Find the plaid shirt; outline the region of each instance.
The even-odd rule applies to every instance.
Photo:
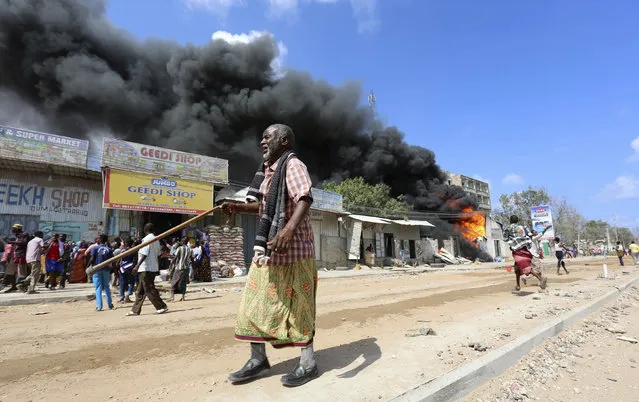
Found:
[[[309,215],[307,214],[302,220],[293,235],[292,241],[286,254],[277,253],[273,251],[270,257],[269,265],[275,266],[288,265],[296,263],[303,260],[315,257],[314,238]],[[288,196],[285,207],[285,214],[287,223],[292,216],[299,201],[302,197],[308,197],[312,199],[311,189],[312,183],[305,164],[295,157],[288,161],[286,168],[286,184],[288,192]],[[277,162],[271,166],[267,166],[265,170],[265,177],[260,188],[262,200],[258,217],[262,215],[273,176],[277,168]]]
[[[504,234],[504,239],[509,245],[512,251],[516,251],[521,249],[525,247],[530,250],[532,244],[531,235],[529,231],[526,227],[519,225],[515,224],[511,224],[506,230]]]

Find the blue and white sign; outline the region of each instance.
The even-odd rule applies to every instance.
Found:
[[[89,142],[84,140],[6,126],[0,126],[0,157],[11,159],[46,163],[51,164],[86,168],[88,150],[89,146]]]
[[[314,208],[333,211],[343,212],[343,199],[341,194],[330,192],[316,188],[312,188],[313,203],[312,206]]]

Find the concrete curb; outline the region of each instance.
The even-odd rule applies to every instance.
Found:
[[[45,297],[33,298],[24,297],[26,298],[0,299],[0,307],[22,305],[43,304],[56,303],[76,301],[90,301],[95,299],[95,295],[93,294],[88,295],[83,295],[54,296]]]
[[[578,320],[594,312],[609,302],[615,299],[618,295],[635,282],[639,280],[639,276],[627,282],[587,305],[579,308],[535,329],[531,332],[481,357],[466,365],[453,370],[414,388],[396,397],[391,401],[426,401],[431,402],[456,400],[467,395],[488,380],[500,375],[515,364],[535,347],[541,344],[546,340],[558,334]]]

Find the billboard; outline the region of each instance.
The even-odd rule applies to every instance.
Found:
[[[86,168],[86,165],[89,142],[85,140],[61,136],[5,126],[0,126],[0,157],[59,165]]]
[[[210,209],[213,205],[213,184],[158,175],[128,172],[108,168],[105,173],[104,193],[103,204],[105,208],[196,215]]]
[[[200,155],[187,153],[146,145],[109,138],[105,138],[103,144],[101,166],[144,173],[151,173],[182,178],[222,184],[228,184],[228,160]]]
[[[531,207],[532,229],[533,229],[540,233],[548,226],[550,227],[546,232],[542,239],[554,239],[555,235],[552,219],[552,214],[551,209],[549,205],[543,205],[539,206]]]

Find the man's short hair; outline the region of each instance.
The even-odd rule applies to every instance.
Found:
[[[153,223],[149,222],[150,223],[146,223],[144,227],[144,232],[147,233],[155,234],[155,229]]]

